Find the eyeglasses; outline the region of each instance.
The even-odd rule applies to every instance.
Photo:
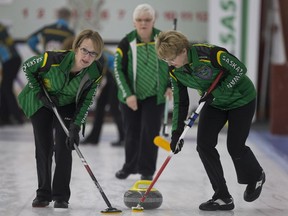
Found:
[[[148,23],[152,21],[152,18],[140,19],[142,18],[138,18],[137,17],[136,22],[140,22],[138,23],[143,22]]]
[[[165,59],[161,59],[165,62],[169,64],[170,63],[175,63],[175,59],[178,57],[176,56],[173,58],[167,59],[163,58]]]
[[[80,50],[83,55],[87,55],[88,54],[92,57],[94,58],[98,56],[98,53],[94,51],[89,51],[85,48],[80,48]]]

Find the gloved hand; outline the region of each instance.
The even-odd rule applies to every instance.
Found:
[[[179,133],[175,132],[173,133],[172,134],[172,139],[171,137],[170,147],[173,153],[176,154],[181,151],[182,148],[184,144],[184,140],[182,138],[180,141],[179,138],[180,137]],[[177,149],[176,150],[177,143],[178,145]],[[178,141],[179,140],[179,143]]]
[[[66,146],[69,150],[73,150],[75,149],[74,146],[74,142],[78,147],[80,139],[79,134],[80,128],[81,127],[73,123],[71,123],[69,129],[69,135],[66,139]]]
[[[51,109],[52,109],[54,103],[55,107],[56,106],[58,102],[58,101],[57,97],[53,96],[50,96],[50,98],[52,102],[52,104],[46,95],[44,91],[45,90],[39,90],[41,91],[37,94],[37,98],[42,101],[42,102],[46,108]]]
[[[199,103],[199,104],[203,102],[206,102],[204,103],[208,105],[211,104],[214,100],[215,98],[214,97],[211,93],[206,93],[200,98]]]

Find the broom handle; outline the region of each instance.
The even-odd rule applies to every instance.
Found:
[[[74,147],[86,170],[90,176],[100,193],[106,204],[109,208],[112,208],[112,206],[106,195],[103,190],[96,178],[86,160],[85,159],[78,146],[74,143]],[[46,96],[51,103],[52,105],[52,109],[54,113],[61,125],[66,135],[69,137],[69,131],[66,126],[57,109],[55,105],[51,99],[47,91],[44,86],[42,86],[45,94],[46,94]]]
[[[150,192],[152,188],[155,184],[158,179],[169,162],[174,154],[175,153],[171,152],[166,159],[157,173],[155,177],[149,186],[144,194],[140,200],[140,203],[143,203],[145,200],[147,196]]]

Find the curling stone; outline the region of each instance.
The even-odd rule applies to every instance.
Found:
[[[151,183],[153,181],[145,180],[139,180],[127,191],[125,192],[124,197],[124,204],[129,208],[137,206],[137,205]],[[148,194],[145,200],[141,205],[144,209],[154,209],[160,207],[163,201],[163,199],[162,195],[157,189],[153,188],[152,188],[150,192]]]

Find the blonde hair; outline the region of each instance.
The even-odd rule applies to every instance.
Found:
[[[77,48],[79,48],[82,43],[85,39],[90,39],[93,41],[95,50],[97,52],[97,56],[96,56],[95,60],[97,60],[101,57],[104,47],[104,43],[102,38],[99,33],[90,29],[86,29],[79,33],[77,37],[75,39],[73,43],[73,44],[72,48],[75,52]]]
[[[190,45],[190,43],[186,36],[179,32],[178,31],[170,30],[171,31],[161,32],[157,37],[155,43],[156,52],[159,58],[162,59],[168,59],[172,57],[172,58],[180,54],[183,50],[184,49],[188,49]]]
[[[62,49],[64,50],[68,50],[72,49],[73,43],[73,42],[75,39],[75,37],[74,36],[70,36],[66,38],[62,43]]]
[[[133,21],[135,22],[137,18],[143,14],[143,13],[147,13],[148,14],[152,17],[152,21],[155,21],[155,13],[156,15],[155,11],[151,5],[147,4],[142,4],[138,5],[134,10],[133,15]]]

